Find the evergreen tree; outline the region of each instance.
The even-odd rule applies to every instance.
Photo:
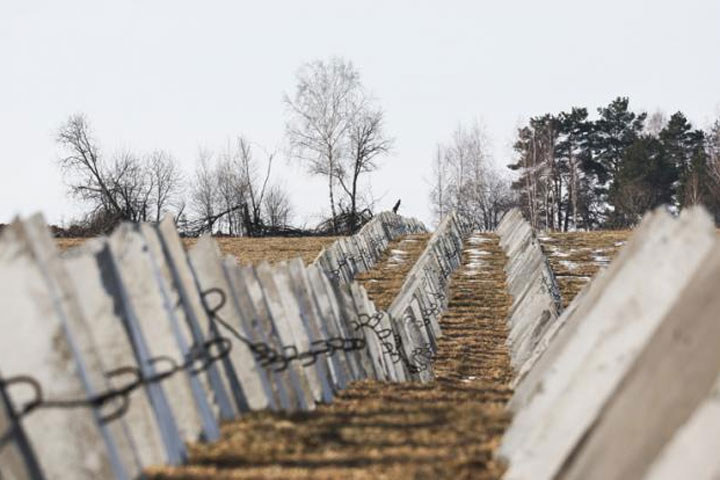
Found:
[[[673,198],[674,190],[673,186],[677,180],[677,173],[671,162],[662,142],[650,135],[644,135],[638,139],[623,152],[609,192],[609,199],[614,208],[608,220],[608,226],[615,228],[623,228],[635,225],[645,212],[664,204],[670,204]]]
[[[603,226],[624,227],[633,225],[649,209],[665,204],[674,212],[691,205],[702,203],[714,213],[716,220],[720,221],[720,119],[707,133],[695,129],[681,112],[676,112],[666,123],[664,115],[658,113],[646,126],[647,114],[630,111],[628,97],[618,97],[605,107],[598,108],[599,119],[589,120],[587,109],[575,107],[569,111],[533,117],[526,126],[519,129],[514,148],[518,155],[516,162],[507,166],[520,173],[511,187],[519,193],[519,202],[534,227],[554,230],[591,229]]]
[[[576,228],[593,228],[595,222],[594,213],[596,206],[593,201],[596,196],[589,191],[593,189],[589,177],[585,173],[585,167],[592,158],[591,150],[593,129],[593,123],[588,120],[588,112],[586,108],[573,107],[570,112],[561,112],[558,117],[560,136],[556,149],[557,160],[561,171],[566,177],[567,192],[564,203],[566,210],[564,218],[563,230],[567,231],[569,226]]]
[[[618,97],[607,106],[597,109],[600,117],[594,124],[593,147],[594,155],[586,164],[587,171],[593,174],[596,193],[601,204],[609,204],[609,208],[603,208],[605,216],[616,207],[608,196],[608,191],[612,189],[620,170],[622,161],[626,150],[635,143],[643,130],[647,113],[636,114],[629,109],[629,99],[625,97]]]
[[[682,112],[676,112],[671,117],[665,128],[660,132],[659,137],[664,147],[669,161],[674,167],[677,172],[677,181],[675,185],[676,196],[673,203],[680,208],[698,203],[703,201],[706,180],[705,157],[705,134],[700,130],[695,130]]]
[[[520,172],[519,178],[513,183],[512,188],[520,192],[520,203],[531,223],[536,228],[560,229],[563,217],[563,197],[564,187],[562,175],[563,167],[557,162],[556,153],[557,143],[560,130],[558,118],[552,115],[548,114],[543,116],[531,118],[528,126],[520,129],[514,148],[518,155],[518,161],[507,166],[511,169]]]

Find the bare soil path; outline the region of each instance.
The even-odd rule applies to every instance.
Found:
[[[153,468],[148,473],[154,479],[257,478],[290,479],[332,479],[473,478],[499,478],[503,468],[493,460],[492,456],[509,421],[504,408],[512,392],[509,386],[512,374],[505,345],[506,333],[505,320],[511,299],[506,292],[504,268],[506,259],[494,234],[476,234],[466,239],[462,264],[451,278],[449,306],[441,321],[443,332],[435,365],[436,381],[427,385],[409,383],[395,384],[371,381],[354,383],[331,404],[322,406],[315,412],[285,416],[263,412],[255,413],[223,426],[222,441],[212,444],[191,446],[191,464],[178,468]],[[400,284],[422,249],[423,238],[409,238],[391,245],[387,258],[362,277],[369,291],[382,304]],[[404,261],[399,263],[400,251],[406,252]]]

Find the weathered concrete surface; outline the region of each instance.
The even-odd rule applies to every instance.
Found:
[[[545,372],[552,367],[558,356],[563,350],[568,340],[572,338],[581,320],[592,311],[608,284],[615,280],[626,267],[631,268],[633,263],[641,260],[630,260],[637,254],[644,255],[646,265],[651,265],[655,254],[653,249],[661,248],[665,237],[661,234],[668,229],[673,229],[677,226],[671,222],[668,214],[660,209],[646,215],[614,262],[583,289],[553,325],[548,328],[544,336],[537,344],[523,368],[519,370],[514,381],[515,393],[510,403],[510,408],[514,411],[525,405],[536,391],[540,388],[539,384]],[[629,296],[633,291],[625,290]]]
[[[119,277],[125,291],[124,299],[127,303],[126,308],[137,322],[142,332],[149,357],[153,358],[164,357],[170,358],[178,365],[183,364],[192,342],[188,332],[178,320],[175,307],[164,287],[164,282],[159,267],[151,256],[148,246],[143,236],[130,225],[121,225],[109,238],[109,245],[118,270]],[[187,442],[199,440],[203,436],[207,438],[217,438],[218,434],[217,425],[211,415],[205,392],[197,377],[189,372],[182,372],[166,379],[161,385],[170,403],[173,416],[182,437]],[[169,367],[161,362],[152,366],[151,372],[155,373]]]
[[[576,446],[592,427],[603,409],[660,325],[666,313],[675,301],[693,273],[704,260],[715,240],[712,223],[702,211],[694,210],[684,213],[677,221],[666,216],[658,221],[667,228],[652,229],[660,239],[660,248],[642,250],[627,261],[628,267],[620,270],[601,292],[593,309],[578,322],[556,353],[554,362],[547,368],[527,404],[519,410],[503,442],[502,453],[511,463],[506,478],[552,478],[559,473]]]
[[[215,314],[246,338],[251,339],[251,335],[245,329],[239,304],[227,273],[223,267],[220,251],[216,242],[210,236],[203,236],[188,253],[192,269],[201,290],[207,292],[205,300],[209,309],[216,308],[218,302],[225,301]],[[231,352],[223,364],[224,371],[234,393],[235,401],[239,411],[269,409],[271,394],[266,371],[258,365],[249,347],[231,332],[225,331],[224,326],[215,326],[222,331],[216,332],[231,341]],[[223,294],[210,295],[209,293],[216,289]]]
[[[30,478],[42,478],[40,467],[27,435],[24,430],[15,413],[15,409],[4,389],[0,388],[0,434],[3,439],[3,446],[0,450],[0,476],[13,480],[22,480]],[[4,380],[0,371],[0,381]]]
[[[323,341],[319,334],[319,329],[313,327],[314,319],[310,304],[306,300],[302,304],[300,291],[295,289],[287,262],[283,262],[275,266],[273,270],[275,284],[279,291],[281,300],[286,314],[285,321],[292,331],[295,340],[292,344],[296,346],[298,352],[310,352],[316,341]],[[332,400],[333,394],[329,369],[326,358],[320,358],[315,362],[306,361],[304,366],[305,372],[311,382],[315,403],[328,403]]]
[[[0,237],[0,307],[4,313],[0,317],[0,327],[4,333],[0,337],[0,362],[4,378],[29,375],[41,385],[45,399],[85,399],[90,393],[87,388],[96,387],[82,365],[81,350],[72,337],[78,322],[85,320],[76,316],[72,325],[68,321],[67,305],[63,305],[43,263],[52,252],[38,253],[28,238],[28,231],[17,221],[4,229]],[[113,464],[110,457],[113,438],[99,426],[99,413],[91,408],[76,409],[42,409],[34,411],[21,419],[21,425],[44,475],[52,479],[71,477],[81,479],[102,478],[125,474],[123,464]],[[20,386],[7,388],[6,393],[15,411],[19,411],[30,402],[37,400],[31,388]],[[86,351],[94,345],[83,345],[82,351]],[[10,472],[3,467],[3,475]]]
[[[535,359],[534,351],[540,346],[547,343],[547,339],[557,327],[557,320],[561,310],[560,299],[554,277],[540,246],[530,226],[518,209],[511,209],[504,217],[497,229],[501,244],[508,258],[506,273],[508,277],[508,291],[513,297],[513,304],[508,320],[510,332],[508,340],[511,351],[511,362],[517,373],[516,379],[522,378],[531,367]]]
[[[85,325],[102,355],[103,367],[107,372],[115,371],[134,366],[142,361],[136,356],[127,325],[129,320],[125,314],[123,306],[117,299],[121,297],[116,270],[107,242],[103,240],[93,240],[65,253],[63,260],[72,285],[76,292],[82,292],[77,298],[84,317],[90,319]],[[166,453],[173,448],[172,444],[167,445],[156,419],[156,412],[145,389],[138,389],[130,393],[127,410],[122,417],[127,433],[131,438],[142,466],[147,466],[163,462],[172,462],[173,456]],[[111,387],[121,388],[134,378],[126,375],[108,378]]]
[[[664,445],[707,396],[720,371],[720,297],[717,293],[717,287],[720,283],[720,245],[716,244],[710,255],[704,258],[699,269],[681,290],[680,294],[645,347],[625,374],[619,387],[603,408],[590,431],[575,448],[571,459],[565,463],[560,477],[570,479],[608,479],[639,478]]]
[[[680,427],[654,460],[647,472],[645,478],[649,480],[674,480],[682,478],[715,480],[720,477],[720,416],[720,377],[719,375],[712,390],[687,421]]]
[[[206,341],[217,338],[217,333],[211,324],[205,311],[195,279],[191,271],[188,260],[172,219],[169,215],[158,225],[140,224],[140,230],[147,243],[152,257],[164,281],[162,289],[169,299],[169,305],[174,305],[173,314],[181,325],[186,326],[187,338],[191,340],[191,345],[204,345]],[[234,418],[237,413],[237,407],[230,397],[232,389],[229,378],[220,374],[218,363],[213,362],[196,376],[204,388],[206,400],[217,423]]]

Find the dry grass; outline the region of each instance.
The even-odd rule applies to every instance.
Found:
[[[323,248],[333,243],[339,237],[276,237],[254,238],[218,237],[217,240],[223,253],[233,255],[243,264],[257,264],[264,260],[274,263],[299,257],[306,263],[311,263]],[[77,246],[86,239],[74,238],[66,239],[57,239],[58,246],[63,250]],[[182,239],[187,249],[197,241],[193,238]]]
[[[408,273],[424,249],[432,234],[417,234],[406,236],[389,244],[384,254],[373,269],[357,276],[356,280],[363,284],[379,310],[387,309],[395,298],[403,284]]]
[[[153,479],[258,478],[291,479],[325,479],[480,478],[499,478],[504,468],[492,459],[508,420],[504,407],[511,394],[509,386],[511,370],[505,344],[505,320],[511,298],[505,293],[504,256],[494,235],[486,235],[481,248],[489,253],[482,258],[486,268],[460,268],[453,276],[448,310],[441,320],[443,331],[435,366],[437,380],[427,385],[411,383],[394,384],[371,381],[355,383],[337,397],[333,404],[320,406],[316,412],[285,416],[263,412],[250,414],[240,420],[224,425],[220,443],[192,445],[190,465],[178,468],[156,467],[148,472]],[[400,269],[388,269],[387,260],[365,278],[391,277],[386,284],[390,288],[403,277]],[[405,262],[411,265],[415,260],[409,254]],[[466,249],[464,263],[469,263],[469,254]]]
[[[552,269],[556,276],[563,299],[563,303],[566,307],[579,292],[601,268],[607,266],[627,240],[632,231],[625,230],[621,231],[602,231],[559,233],[546,233],[538,236],[543,249],[549,260]]]

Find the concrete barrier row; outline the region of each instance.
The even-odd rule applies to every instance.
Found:
[[[359,232],[351,236],[338,239],[330,246],[323,249],[313,262],[324,270],[330,277],[349,284],[358,273],[365,272],[374,266],[384,253],[390,241],[404,235],[427,232],[425,225],[421,222],[413,218],[408,218],[386,211],[378,214],[362,227]]]
[[[409,272],[398,294],[388,309],[389,316],[403,322],[415,337],[414,343],[424,345],[424,349],[412,355],[416,366],[423,366],[418,373],[421,380],[426,381],[433,378],[431,359],[437,349],[437,341],[441,334],[439,319],[446,308],[449,277],[461,263],[462,249],[464,231],[455,214],[451,213],[444,218],[427,244],[425,249]]]
[[[542,345],[533,366],[518,384],[510,407],[516,414],[503,440],[499,455],[508,463],[506,479],[623,479],[716,478],[720,477],[718,387],[720,380],[720,297],[716,294],[720,276],[720,248],[712,220],[702,209],[689,209],[675,219],[661,209],[647,215],[612,264],[592,280],[557,320],[553,334]],[[540,317],[526,319],[539,324]]]
[[[563,307],[554,275],[531,227],[518,209],[512,209],[503,218],[496,231],[500,239],[500,244],[508,259],[505,269],[507,280],[507,288],[513,299],[508,320],[509,333],[508,342],[511,354],[511,364],[515,372],[515,385],[525,376],[557,327],[557,319]]]
[[[120,478],[138,478],[146,466],[164,464],[178,465],[186,461],[188,443],[218,440],[221,423],[253,410],[307,411],[329,401],[352,380],[371,379],[386,381],[429,380],[427,369],[418,368],[420,359],[429,361],[428,345],[414,325],[425,322],[422,311],[412,321],[377,310],[360,284],[332,281],[318,265],[305,266],[300,259],[275,265],[239,266],[231,256],[223,258],[213,238],[203,237],[186,253],[173,223],[122,225],[109,237],[95,239],[60,255],[41,216],[11,224],[0,235],[0,389],[0,478]],[[386,239],[409,227],[381,225]]]

